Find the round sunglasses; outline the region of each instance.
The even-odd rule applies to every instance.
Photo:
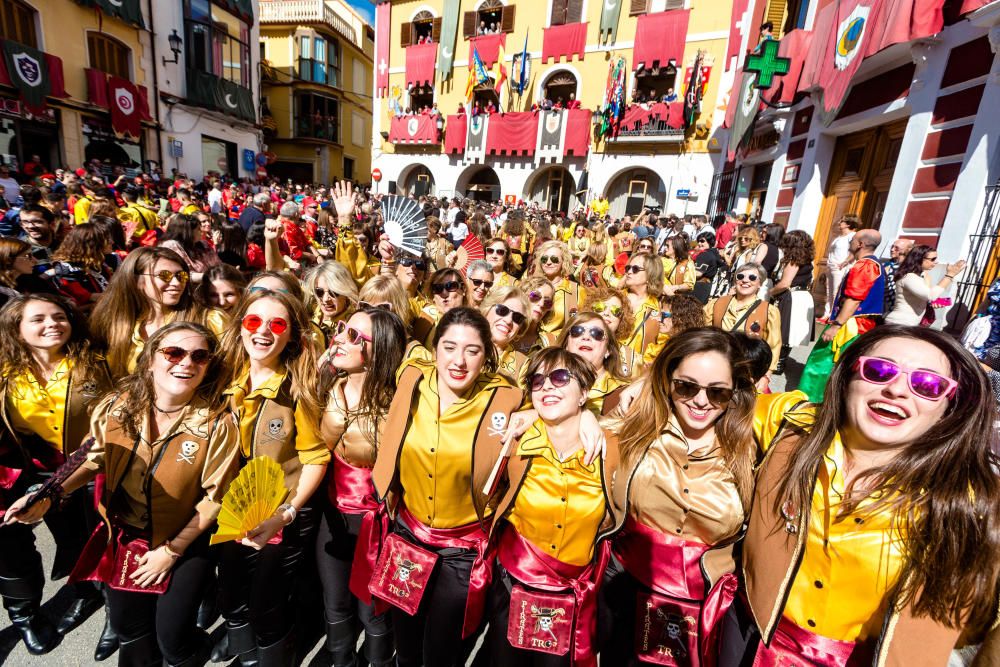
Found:
[[[355,328],[347,325],[345,321],[342,320],[337,322],[335,329],[335,337],[338,338],[346,334],[346,341],[353,345],[357,345],[362,342],[372,343],[372,338],[366,334]]]
[[[621,317],[623,310],[622,306],[613,304],[607,304],[604,302],[599,301],[592,304],[593,311],[599,314],[603,313],[606,309],[613,317]]]
[[[754,274],[738,273],[735,280],[740,281],[756,282],[760,279],[758,275]]]
[[[698,395],[701,390],[705,390],[706,396],[709,402],[716,407],[722,407],[726,405],[731,401],[734,391],[733,389],[726,387],[708,387],[689,381],[677,379],[672,379],[673,394],[678,398],[685,400],[693,398]]]
[[[171,364],[180,364],[185,358],[190,357],[192,362],[197,365],[203,365],[208,363],[212,358],[212,353],[206,349],[200,349],[190,350],[177,346],[166,346],[156,350]]]
[[[585,333],[589,334],[590,338],[598,342],[603,341],[606,337],[605,330],[599,327],[586,327],[582,325],[573,325],[569,331],[570,337],[575,338],[582,337]]]
[[[259,315],[249,314],[242,319],[242,327],[249,332],[253,333],[258,331],[265,323]],[[267,321],[267,328],[275,335],[280,335],[287,331],[289,327],[288,322],[283,318],[277,317]]]
[[[546,379],[548,379],[554,388],[561,388],[567,386],[574,377],[572,373],[566,369],[556,369],[546,374],[542,373],[534,373],[529,377],[528,382],[531,391],[540,391],[544,386]]]
[[[906,367],[889,360],[881,358],[861,356],[855,365],[855,370],[863,380],[871,384],[882,385],[890,384],[901,374],[906,374],[909,388],[916,395],[931,401],[937,401],[945,397],[952,398],[957,394],[958,382],[952,379],[928,370]]]
[[[515,325],[522,326],[526,321],[526,316],[519,312],[515,311],[503,304],[495,304],[494,309],[498,317],[503,318],[509,315]]]

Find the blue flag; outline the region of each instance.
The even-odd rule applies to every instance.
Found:
[[[477,49],[473,48],[473,69],[475,73],[476,81],[477,85],[483,85],[489,83],[490,79],[485,66],[479,54]]]
[[[528,60],[527,44],[528,40],[527,31],[526,33],[523,49],[521,55],[520,64],[517,74],[517,90],[519,95],[523,94],[524,91],[528,84],[528,68],[527,64]]]

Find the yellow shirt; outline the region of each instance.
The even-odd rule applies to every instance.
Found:
[[[571,316],[567,309],[567,301],[572,294],[577,294],[575,307],[578,311],[585,299],[586,291],[583,287],[565,277],[561,282],[555,285],[555,290],[552,309],[550,313],[542,322],[539,327],[541,331],[553,334],[557,339]]]
[[[89,218],[89,212],[93,199],[87,196],[85,196],[76,201],[74,208],[74,224],[82,224],[87,222]]]
[[[121,223],[125,227],[126,233],[131,229],[132,230],[131,237],[136,239],[140,238],[148,231],[158,227],[158,219],[156,213],[137,204],[129,204],[118,211],[118,218]]]
[[[898,527],[891,527],[891,513],[883,508],[873,515],[868,509],[875,500],[868,497],[849,514],[840,515],[840,506],[845,490],[843,447],[838,433],[827,451],[814,491],[804,554],[784,608],[784,615],[799,627],[832,639],[844,641],[860,641],[880,635],[886,609],[887,594],[897,580],[903,560],[902,540]]]
[[[666,341],[666,336],[662,336],[662,343],[658,325],[656,329],[657,335],[651,340],[645,340],[645,325],[648,318],[653,317],[660,311],[658,298],[648,294],[644,301],[635,309],[634,322],[634,329],[630,338],[626,341],[625,345],[633,350],[640,359],[649,347],[659,344],[656,354],[652,355],[654,359]]]
[[[179,213],[187,215],[193,215],[201,211],[198,206],[192,203],[189,203],[180,209]]]
[[[781,318],[780,313],[774,305],[768,304],[765,330],[761,336],[771,349],[772,358],[769,370],[773,371],[777,366],[780,356],[782,342],[781,337]],[[735,297],[730,302],[721,322],[720,328],[726,331],[731,331],[743,315],[755,303],[756,298],[740,304]],[[714,310],[717,299],[711,299],[704,307],[706,326],[713,326]],[[738,331],[745,331],[746,322],[742,322],[739,327]]]
[[[602,415],[605,397],[626,383],[616,379],[606,372],[602,370],[588,394],[588,398],[585,407],[599,417]]]
[[[498,275],[494,273],[494,283],[493,290],[504,287],[512,287],[516,285],[518,281],[513,276],[505,272],[503,272]]]
[[[566,564],[581,566],[589,563],[594,556],[595,539],[606,511],[606,504],[599,465],[595,462],[588,466],[584,462],[585,455],[582,447],[562,462],[548,439],[544,423],[538,419],[521,439],[515,454],[524,457],[531,457],[530,465],[515,499],[513,507],[507,518],[519,534],[544,553]]]
[[[139,322],[134,326],[127,368],[129,373],[134,371],[139,356],[145,347],[146,339],[143,332],[144,323]],[[228,324],[228,317],[223,311],[216,309],[209,309],[204,316],[204,325],[219,339]],[[171,311],[166,314],[164,325],[172,323],[176,316],[176,311]]]
[[[491,388],[510,385],[501,376],[483,372],[468,393],[469,398],[459,400],[439,415],[438,375],[434,363],[413,360],[409,362],[422,370],[423,377],[411,408],[411,425],[402,444],[398,467],[404,502],[411,513],[427,526],[434,528],[449,528],[467,525],[479,520],[471,498],[471,454],[475,432],[492,397]]]
[[[241,450],[245,459],[250,457],[258,415],[266,399],[275,399],[287,377],[286,373],[275,373],[255,389],[249,390],[249,371],[244,371],[236,382],[225,391],[232,396],[232,403],[238,416]],[[295,429],[295,445],[300,463],[304,465],[326,465],[330,459],[330,452],[325,443],[320,431],[318,416],[309,414],[297,401],[294,409]]]
[[[766,451],[772,444],[783,422],[787,420],[788,426],[810,430],[815,420],[815,406],[804,392],[797,390],[787,392],[758,395],[754,406],[753,430],[755,438],[762,451]]]
[[[7,411],[12,427],[18,432],[37,435],[59,451],[63,451],[63,435],[65,412],[70,375],[70,366],[68,358],[64,358],[57,366],[52,376],[44,386],[32,373],[23,373],[10,378],[7,393]]]

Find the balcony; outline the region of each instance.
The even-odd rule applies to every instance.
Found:
[[[333,116],[320,116],[315,114],[307,117],[298,117],[296,124],[296,130],[295,134],[296,138],[313,139],[332,142],[339,142],[338,119]]]
[[[415,114],[404,116],[394,116],[391,120],[388,140],[398,146],[405,145],[425,145],[439,144],[441,140],[441,130],[438,126],[439,119],[443,128],[443,119],[439,116],[434,116],[427,114]]]
[[[261,25],[272,24],[295,24],[324,23],[358,48],[363,50],[362,35],[360,30],[356,30],[351,24],[326,5],[325,0],[260,0],[260,21]]]
[[[609,137],[609,141],[620,143],[653,141],[658,142],[683,142],[685,134],[683,115],[683,103],[679,101],[671,103],[634,104],[627,107],[622,117],[617,135]]]

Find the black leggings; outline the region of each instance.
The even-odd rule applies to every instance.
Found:
[[[212,574],[214,563],[208,555],[208,537],[204,534],[190,546],[172,568],[168,589],[161,595],[147,593],[118,591],[107,587],[110,624],[123,643],[148,635],[155,635],[165,661],[170,664],[177,664],[189,658],[199,650],[205,635],[196,628],[197,614],[204,589]]]
[[[461,667],[474,646],[477,636],[475,632],[463,641],[462,632],[471,571],[476,555],[474,550],[455,548],[438,549],[422,543],[398,522],[393,530],[408,541],[438,554],[439,558],[430,577],[418,611],[413,617],[394,606],[390,611],[396,643],[397,667],[425,666],[430,667]]]
[[[313,506],[306,506],[299,511],[294,522],[283,529],[281,544],[267,544],[258,551],[237,542],[228,542],[222,545],[219,569],[220,608],[229,626],[239,626],[249,623],[253,629],[259,646],[264,647],[277,643],[291,630],[296,618],[295,595],[298,580],[303,576],[301,570],[307,549],[311,549],[319,514]]]
[[[631,667],[641,665],[635,654],[635,633],[636,603],[639,587],[638,582],[623,569],[617,558],[612,557],[608,564],[599,594],[598,629],[602,659],[611,664]]]
[[[498,562],[494,567],[494,578],[490,591],[486,613],[488,617],[489,627],[487,638],[482,651],[488,651],[491,659],[490,664],[499,667],[568,667],[573,664],[572,649],[563,656],[517,648],[511,645],[507,637],[511,591],[515,582],[503,567]]]
[[[316,543],[316,562],[322,584],[326,622],[331,623],[357,619],[364,628],[367,634],[384,635],[390,631],[388,612],[376,616],[373,605],[364,604],[349,591],[349,583],[356,544],[362,515],[348,515],[340,513],[330,502],[324,502]]]

